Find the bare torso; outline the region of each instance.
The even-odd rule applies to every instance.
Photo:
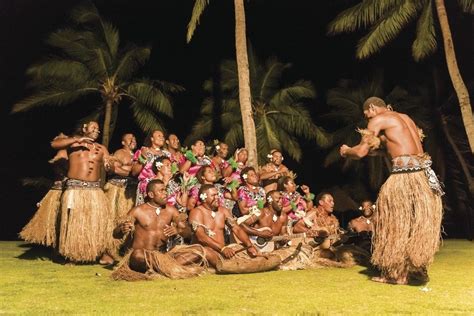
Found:
[[[369,232],[373,231],[373,224],[372,220],[362,216],[359,217],[354,219],[350,221],[349,226],[354,232],[365,232],[363,231]]]
[[[203,206],[199,206],[192,211],[198,211],[200,214],[196,217],[196,221],[201,224],[202,224],[215,234],[213,237],[209,236],[222,246],[225,245],[225,238],[224,234],[226,214],[226,209],[220,206],[215,214],[214,219],[211,214]]]
[[[136,207],[132,214],[135,218],[135,229],[132,247],[134,249],[142,249],[155,250],[166,244],[168,237],[164,234],[164,229],[171,224],[175,209],[171,207],[161,208],[160,209],[159,215],[157,215],[155,207],[146,203]]]
[[[369,129],[379,132],[385,136],[386,142],[385,142],[388,154],[393,158],[403,155],[414,155],[423,153],[423,149],[416,125],[407,115],[391,111],[386,112],[378,115],[369,121]]]
[[[97,143],[80,142],[72,144],[68,149],[69,168],[67,176],[69,178],[87,181],[98,181],[100,178],[100,173],[107,151],[104,146]]]

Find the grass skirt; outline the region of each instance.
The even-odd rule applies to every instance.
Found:
[[[25,241],[32,243],[55,247],[57,243],[57,232],[56,230],[61,198],[62,190],[53,188],[52,187],[38,204],[38,208],[34,216],[22,230],[19,235]]]
[[[115,280],[135,281],[146,280],[151,280],[166,277],[172,279],[183,279],[198,276],[206,272],[207,264],[204,249],[201,245],[180,245],[175,247],[166,253],[152,250],[144,250],[148,271],[145,273],[138,272],[131,269],[129,265],[129,261],[133,250],[129,251],[120,262],[110,277]],[[182,265],[177,262],[175,258],[183,254],[192,254],[196,255],[200,258],[198,263],[187,265]]]
[[[135,194],[135,187],[125,185],[125,186],[118,185],[110,182],[107,182],[104,187],[104,192],[106,197],[108,201],[109,209],[112,213],[112,219],[111,217],[113,227],[116,227],[119,223],[120,219],[122,219],[135,204],[135,202],[132,193]],[[124,241],[125,240],[120,240],[114,239],[108,247],[107,251],[112,257],[116,259],[120,258],[119,250]]]
[[[109,210],[107,198],[101,188],[68,188],[63,194],[61,204],[61,212],[59,250],[61,255],[75,262],[93,262],[108,249],[113,242],[112,234],[113,228],[113,216]]]
[[[396,279],[411,271],[415,271],[421,268],[427,268],[432,262],[441,240],[440,231],[442,216],[442,204],[441,197],[433,191],[429,184],[428,179],[424,171],[392,174],[383,185],[379,193],[374,214],[374,227],[372,263],[380,268],[384,277]]]

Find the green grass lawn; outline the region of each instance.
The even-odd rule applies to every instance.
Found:
[[[349,269],[325,268],[301,271],[280,271],[243,275],[209,275],[189,280],[162,280],[135,282],[113,281],[109,278],[111,271],[98,265],[65,266],[53,263],[49,259],[47,250],[43,248],[33,248],[20,242],[0,242],[0,314],[200,314],[302,314],[306,315],[327,314],[369,314],[374,315],[395,313],[400,314],[449,314],[474,315],[474,243],[462,240],[446,240],[430,270],[431,282],[425,286],[395,286],[371,282],[367,279],[374,272],[358,266]]]

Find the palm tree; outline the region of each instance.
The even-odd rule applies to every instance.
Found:
[[[159,115],[169,118],[173,116],[172,104],[168,93],[172,93],[184,90],[180,86],[160,81],[142,78],[138,79],[134,78],[135,73],[150,58],[151,48],[147,47],[128,46],[124,48],[119,47],[119,32],[113,25],[103,20],[94,5],[86,3],[73,10],[71,16],[76,28],[61,29],[51,34],[46,43],[58,50],[58,54],[28,68],[27,73],[31,78],[31,85],[36,89],[33,94],[14,105],[12,112],[15,113],[46,105],[61,106],[66,106],[81,98],[91,95],[101,96],[103,103],[96,109],[94,114],[104,114],[103,137],[103,144],[107,147],[114,130],[115,119],[118,114],[118,107],[124,98],[128,99],[135,121],[142,130],[149,131],[156,129],[162,129],[163,125]]]
[[[249,51],[252,103],[252,118],[255,122],[256,126],[257,145],[259,154],[258,158],[261,165],[265,160],[266,155],[273,148],[277,148],[287,153],[298,162],[303,155],[297,138],[300,137],[312,140],[317,139],[318,143],[323,146],[329,143],[323,130],[319,128],[313,123],[310,114],[304,106],[305,102],[315,97],[315,91],[310,82],[301,80],[286,86],[283,85],[283,73],[292,65],[280,63],[275,59],[269,59],[265,65],[259,63],[254,53]],[[204,89],[207,93],[212,94],[214,84],[219,84],[223,95],[221,112],[219,120],[225,133],[224,140],[232,149],[242,145],[243,139],[242,126],[243,122],[239,107],[239,80],[236,62],[229,60],[221,63],[220,70],[220,82],[214,82],[208,79],[204,84]],[[192,139],[203,138],[213,133],[213,116],[215,112],[214,106],[219,106],[218,100],[208,96],[203,102],[201,109],[201,116],[193,127],[190,137]]]
[[[437,45],[434,16],[432,7],[434,2],[443,38],[445,56],[451,80],[457,95],[465,128],[471,150],[474,154],[474,120],[468,92],[460,74],[457,64],[454,47],[445,7],[444,0],[386,0],[382,1],[374,0],[365,0],[341,12],[329,25],[329,34],[334,34],[346,32],[353,32],[361,28],[370,28],[370,32],[359,41],[356,54],[358,59],[364,59],[379,51],[384,46],[391,41],[417,17],[416,38],[412,46],[412,54],[415,60],[419,61],[433,53],[436,49]],[[457,0],[464,13],[474,13],[474,0]]]
[[[243,0],[234,0],[235,12],[235,29],[236,51],[236,57],[238,69],[239,95],[240,112],[242,119],[242,124],[245,146],[249,153],[248,164],[251,166],[256,166],[258,157],[257,149],[256,128],[252,113],[252,99],[250,85],[249,63],[247,53],[246,25],[245,22],[245,10]],[[209,3],[209,0],[195,0],[195,4],[192,13],[191,19],[188,25],[187,41],[190,42],[201,15]]]
[[[327,103],[329,107],[329,112],[321,116],[322,119],[340,127],[335,129],[331,134],[331,148],[325,159],[324,166],[328,166],[342,161],[339,152],[339,147],[344,143],[353,146],[360,142],[361,136],[356,130],[367,126],[367,122],[363,112],[362,106],[367,97],[376,96],[383,98],[388,104],[392,104],[396,111],[409,114],[418,126],[424,129],[425,133],[429,133],[432,127],[429,119],[427,107],[423,106],[426,102],[425,98],[426,94],[420,87],[415,95],[398,86],[394,87],[387,95],[384,91],[383,82],[383,73],[378,71],[369,79],[365,81],[341,80],[336,87],[329,90],[327,94]],[[342,165],[343,171],[351,170],[358,174],[360,179],[368,178],[370,188],[376,192],[389,174],[390,162],[386,156],[370,156],[366,159],[357,161],[345,159]],[[427,138],[432,142],[431,137]]]

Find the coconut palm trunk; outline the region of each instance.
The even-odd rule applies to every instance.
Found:
[[[435,0],[437,13],[442,33],[443,38],[445,55],[448,69],[453,86],[456,92],[461,110],[462,117],[466,132],[472,154],[474,152],[474,121],[468,92],[459,70],[455,54],[454,46],[450,29],[446,10],[444,0]]]
[[[234,0],[235,10],[235,19],[236,55],[238,72],[239,86],[239,99],[241,110],[243,131],[245,146],[248,151],[248,165],[256,167],[258,163],[256,131],[253,116],[250,85],[249,65],[248,60],[246,36],[245,13],[243,0]]]
[[[107,149],[110,141],[110,130],[111,120],[112,114],[113,100],[108,99],[107,101],[106,99],[105,113],[104,117],[103,134],[102,143]]]

